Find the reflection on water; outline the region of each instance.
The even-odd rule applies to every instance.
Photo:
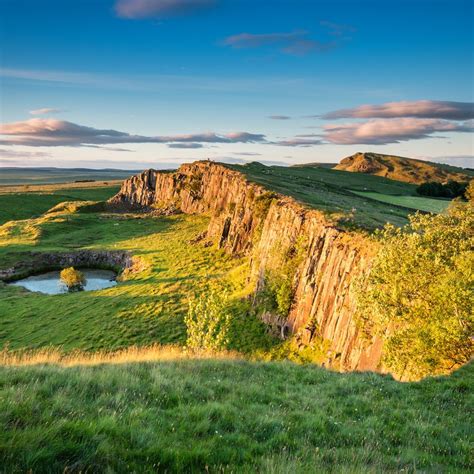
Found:
[[[60,271],[53,271],[29,277],[12,283],[15,286],[20,286],[34,292],[39,292],[52,295],[56,294],[67,293],[68,291],[67,287],[60,279]],[[93,291],[111,287],[117,284],[115,280],[116,275],[114,272],[106,270],[88,269],[79,269],[84,274],[87,281],[84,287],[84,291]]]

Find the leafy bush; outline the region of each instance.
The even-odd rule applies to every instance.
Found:
[[[274,192],[265,192],[257,197],[255,200],[255,204],[254,211],[257,216],[262,219],[266,217],[270,207],[274,200],[278,199],[278,195]]]
[[[445,214],[433,215],[416,214],[410,217],[410,223],[402,229],[387,225],[379,234],[383,243],[367,280],[359,285],[357,293],[358,307],[357,321],[368,336],[379,335],[385,338],[384,363],[402,377],[416,379],[427,375],[444,374],[469,361],[473,350],[472,334],[474,327],[473,315],[474,309],[474,206],[468,203],[454,202]]]
[[[60,278],[63,283],[67,286],[69,291],[81,291],[86,283],[85,277],[83,273],[71,267],[62,270],[60,274]]]
[[[423,183],[418,186],[416,190],[418,194],[427,196],[436,197],[454,198],[458,197],[463,196],[466,190],[468,183],[451,180],[444,184],[437,182],[429,182]]]
[[[306,238],[301,236],[283,253],[283,263],[276,268],[267,271],[265,277],[265,285],[263,289],[259,294],[259,303],[265,311],[275,312],[280,316],[287,317],[292,305],[294,294],[294,289],[293,285],[296,272],[303,259],[307,249],[307,242]]]
[[[474,179],[470,181],[470,182],[466,189],[465,193],[465,197],[468,201],[473,202],[474,202]]]
[[[220,350],[225,348],[228,343],[228,336],[231,318],[228,309],[228,296],[226,291],[219,293],[216,289],[212,289],[206,294],[190,299],[188,312],[185,318],[185,322],[187,330],[187,346],[194,350]]]

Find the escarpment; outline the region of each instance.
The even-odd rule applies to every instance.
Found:
[[[204,213],[211,216],[206,236],[233,255],[249,255],[251,264],[251,277],[257,291],[263,288],[268,274],[280,275],[286,272],[291,280],[291,304],[286,317],[279,321],[283,335],[292,335],[302,347],[315,344],[324,345],[325,364],[340,370],[381,370],[382,341],[378,339],[368,341],[362,338],[354,320],[355,301],[350,289],[356,278],[368,270],[374,251],[373,244],[360,233],[344,231],[328,221],[322,213],[305,207],[291,198],[274,193],[259,185],[249,182],[243,174],[216,163],[203,161],[181,166],[178,171],[172,173],[148,170],[125,181],[112,203],[148,208],[175,209],[187,214]]]

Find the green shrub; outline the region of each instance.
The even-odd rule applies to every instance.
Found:
[[[257,197],[255,200],[255,204],[254,211],[259,218],[264,219],[266,216],[273,201],[277,199],[279,195],[274,192],[265,192]]]
[[[71,267],[62,270],[60,274],[60,278],[63,283],[67,286],[69,291],[81,291],[86,283],[85,277],[83,273]]]
[[[360,282],[357,289],[358,311],[357,318],[360,325],[368,336],[379,335],[385,339],[384,362],[391,370],[403,377],[415,379],[428,375],[444,374],[469,361],[473,350],[472,335],[474,327],[474,206],[468,203],[454,202],[445,214],[433,215],[416,214],[410,217],[410,223],[402,229],[388,225],[379,233],[382,245],[369,276],[364,283]]]
[[[216,289],[210,289],[207,294],[202,294],[198,297],[194,297],[190,300],[188,312],[185,318],[185,322],[187,330],[187,346],[194,350],[207,350],[216,351],[226,348],[228,343],[228,336],[231,318],[228,309],[228,295],[226,291],[220,292]]]
[[[465,197],[468,201],[473,202],[474,202],[474,179],[470,181],[470,182],[466,189],[465,193]]]
[[[468,183],[451,180],[444,184],[437,182],[427,182],[423,183],[417,187],[416,192],[421,195],[436,197],[454,198],[458,197],[463,196],[466,190]]]

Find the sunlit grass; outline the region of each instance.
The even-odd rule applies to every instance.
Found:
[[[375,192],[362,192],[354,191],[355,194],[382,202],[404,207],[415,210],[419,210],[432,213],[441,213],[447,209],[451,201],[426,197],[416,196],[402,196],[382,194]]]
[[[468,472],[473,469],[471,451],[473,441],[471,409],[473,388],[473,366],[469,365],[448,377],[403,384],[377,374],[338,374],[313,366],[301,366],[285,362],[252,362],[233,358],[205,359],[182,357],[180,350],[167,348],[164,353],[158,349],[156,362],[143,362],[140,357],[144,352],[124,352],[110,359],[81,359],[79,364],[46,360],[46,365],[0,367],[0,464],[5,472],[241,472],[249,473],[328,472]]]
[[[134,345],[143,346],[158,343],[184,344],[187,335],[183,320],[188,308],[188,300],[191,295],[206,292],[209,285],[227,285],[235,294],[232,348],[247,351],[270,346],[272,338],[267,335],[263,323],[250,314],[247,307],[237,300],[245,294],[247,272],[245,259],[236,259],[215,248],[189,242],[208,227],[208,218],[204,216],[190,216],[182,215],[158,218],[144,216],[85,212],[83,205],[67,204],[37,218],[5,224],[0,229],[0,268],[22,260],[28,260],[30,251],[62,252],[83,249],[128,250],[142,262],[139,273],[128,273],[117,286],[99,291],[70,293],[58,295],[47,295],[29,292],[21,288],[4,285],[0,287],[0,345],[16,349],[26,348],[59,347],[69,352],[78,349],[92,351],[118,349]]]

